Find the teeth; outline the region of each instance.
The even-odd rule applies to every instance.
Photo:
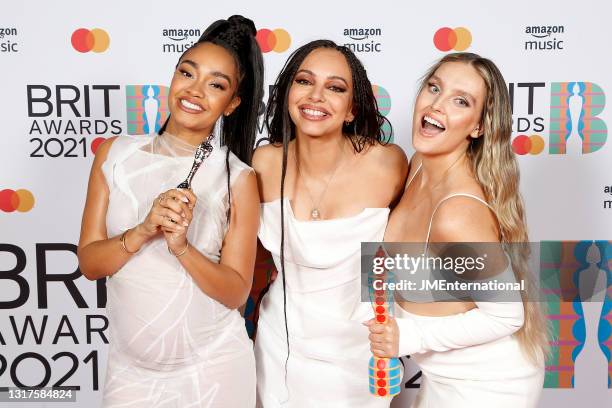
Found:
[[[182,105],[190,109],[195,110],[201,111],[202,109],[201,107],[195,104],[188,102],[187,100],[181,99],[180,101]]]
[[[324,116],[327,115],[323,112],[316,110],[304,108],[303,111],[305,113],[312,116]]]
[[[442,129],[444,129],[444,126],[439,122],[432,118],[428,116],[425,116],[424,119],[427,122]]]

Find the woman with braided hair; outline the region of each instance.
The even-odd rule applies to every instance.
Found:
[[[82,224],[78,253],[81,272],[89,279],[109,277],[107,311],[110,327],[110,345],[103,407],[188,407],[245,408],[255,406],[255,363],[252,344],[237,308],[245,302],[250,291],[256,250],[256,237],[259,219],[259,199],[255,174],[249,166],[256,133],[257,112],[263,93],[263,64],[253,22],[241,16],[233,16],[226,20],[218,20],[207,28],[197,43],[180,57],[171,83],[168,100],[170,116],[155,137],[118,137],[104,142],[97,152],[92,168]]]
[[[374,315],[370,304],[361,302],[360,269],[360,242],[382,240],[391,204],[401,195],[407,170],[407,160],[400,147],[385,142],[383,127],[385,120],[380,113],[364,67],[349,49],[326,40],[317,40],[302,46],[292,54],[279,76],[268,106],[267,122],[271,143],[256,150],[253,160],[263,204],[259,237],[263,245],[272,253],[279,275],[261,302],[256,343],[258,404],[266,408],[282,407],[388,407],[391,399],[373,397],[369,392],[367,372],[369,356],[367,328],[361,323]]]

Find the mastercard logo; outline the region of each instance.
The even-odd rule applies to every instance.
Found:
[[[472,36],[469,30],[463,27],[459,27],[454,29],[447,27],[443,27],[436,31],[433,40],[435,46],[438,50],[446,52],[451,50],[460,51],[466,50],[471,44],[472,40]]]
[[[524,155],[528,154],[535,155],[540,154],[543,150],[545,146],[544,140],[541,136],[537,135],[528,136],[526,135],[519,135],[512,141],[512,147],[515,153],[519,155]]]
[[[259,45],[262,52],[267,53],[273,51],[280,53],[284,52],[290,47],[291,43],[291,38],[289,34],[286,30],[278,28],[274,30],[264,29],[259,29],[256,35],[256,39]]]
[[[108,34],[105,30],[97,28],[90,30],[84,28],[80,28],[73,32],[71,38],[71,42],[74,49],[79,52],[85,53],[92,51],[96,53],[100,53],[104,52],[108,49],[110,42],[110,38]]]
[[[12,212],[16,211],[21,212],[29,212],[33,207],[35,202],[34,197],[30,191],[24,189],[20,189],[15,191],[10,189],[5,189],[0,191],[0,210],[4,212]]]
[[[100,145],[107,139],[103,137],[99,137],[95,139],[94,139],[91,144],[91,150],[94,155],[95,155]]]

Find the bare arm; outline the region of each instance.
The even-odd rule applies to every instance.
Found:
[[[230,224],[223,243],[220,262],[215,264],[194,248],[175,239],[168,243],[174,253],[180,253],[184,247],[188,249],[177,258],[185,269],[192,277],[200,289],[209,296],[230,308],[235,309],[245,303],[251,289],[257,244],[257,235],[259,224],[259,197],[256,178],[254,172],[249,172],[240,176],[232,187],[232,203]]]
[[[111,146],[116,138],[111,138],[103,143],[98,150],[91,168],[85,205],[83,214],[78,251],[79,266],[81,271],[88,279],[93,280],[111,275],[121,268],[130,258],[130,254],[123,250],[118,236],[108,239],[105,220],[108,206],[109,189],[101,168],[106,159]]]
[[[511,335],[520,329],[524,322],[524,308],[519,296],[516,302],[475,302],[476,307],[466,312],[430,319],[421,319],[410,317],[391,319],[387,325],[376,324],[372,321],[368,322],[372,352],[381,357],[394,357],[430,351],[447,351],[487,343]],[[496,221],[486,206],[468,198],[458,197],[450,200],[442,205],[436,215],[431,237],[433,242],[498,242],[498,235]]]
[[[180,223],[171,223],[170,218],[178,222],[185,220],[180,215],[167,208],[163,208],[156,202],[144,222],[126,232],[124,242],[126,250],[120,241],[121,235],[109,238],[107,232],[106,223],[109,195],[109,189],[102,170],[102,165],[105,161],[112,144],[116,138],[111,138],[103,143],[98,150],[91,169],[86,200],[82,220],[80,239],[77,251],[80,269],[83,275],[91,280],[102,278],[116,273],[141,247],[146,242],[160,233],[159,226],[164,225],[169,228],[181,228]]]

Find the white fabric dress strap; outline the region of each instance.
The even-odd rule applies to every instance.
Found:
[[[466,193],[455,193],[447,196],[440,200],[434,209],[431,216],[428,228],[425,244],[426,248],[429,241],[432,226],[434,217],[438,209],[442,203],[451,198],[459,196],[471,198],[476,200],[480,202],[486,206],[497,216],[493,208],[485,201],[479,197],[472,194]]]
[[[413,175],[411,177],[407,183],[404,190],[405,191],[412,182],[421,169],[422,165],[422,163],[419,163],[419,165],[417,169]]]

